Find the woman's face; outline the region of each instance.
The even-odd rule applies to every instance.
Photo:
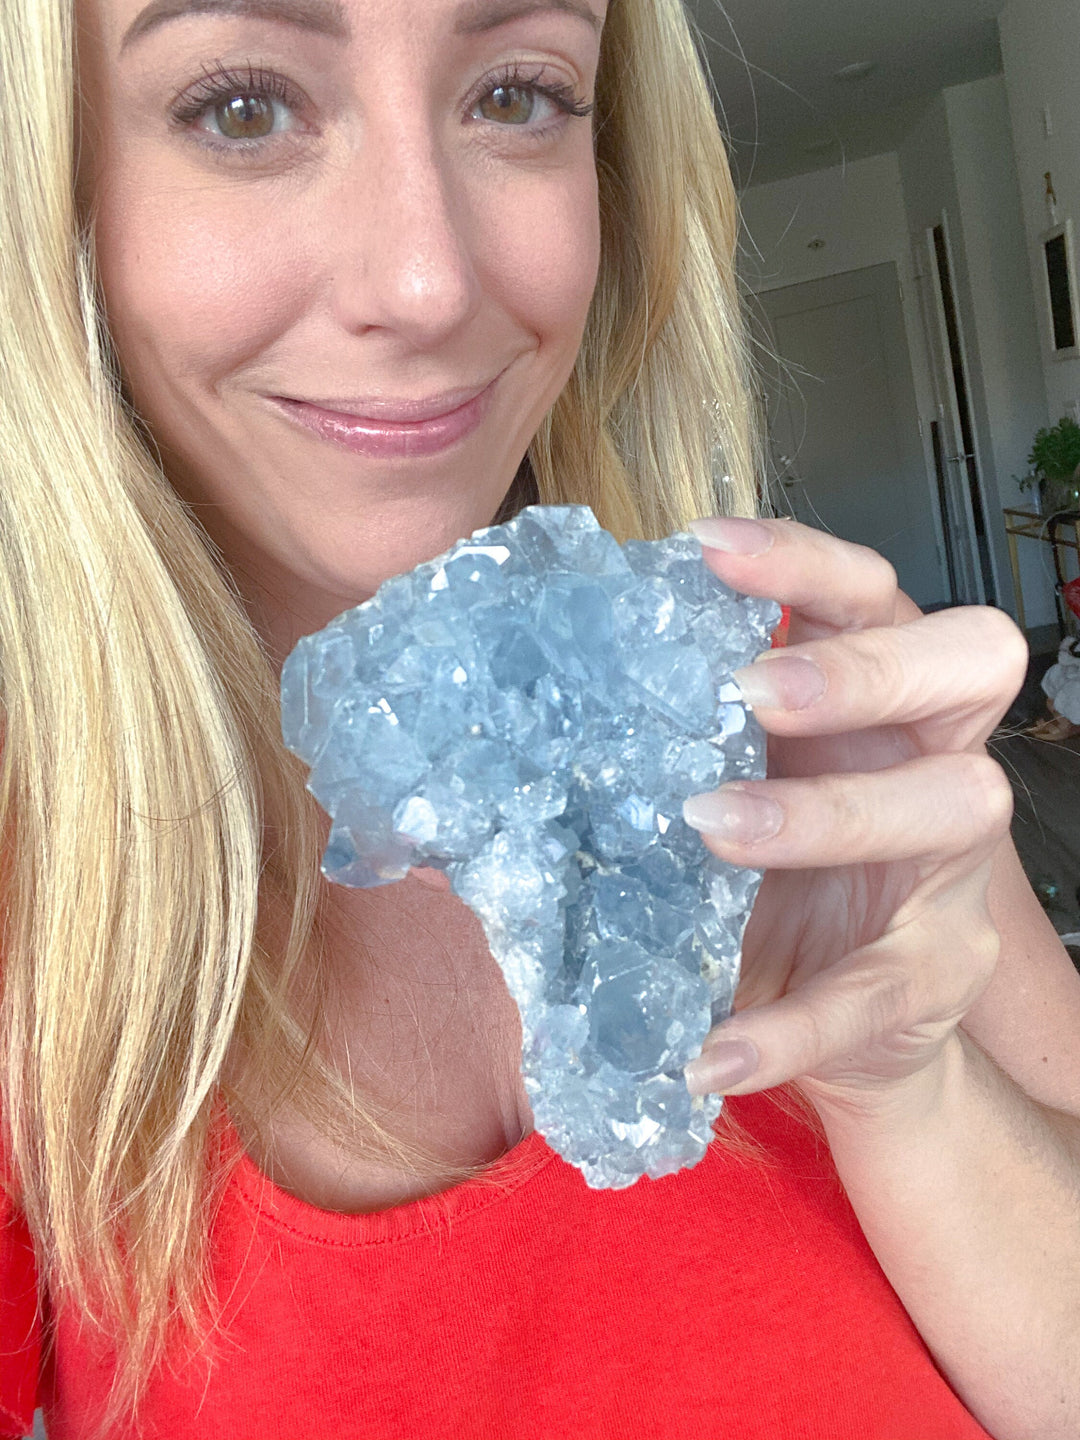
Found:
[[[604,0],[151,0],[79,0],[82,114],[80,193],[96,205],[95,236],[110,328],[133,401],[159,444],[168,475],[222,549],[276,650],[492,518],[535,432],[572,371],[598,273],[599,223],[591,120],[576,114],[592,101]]]

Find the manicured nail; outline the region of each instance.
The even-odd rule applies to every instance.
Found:
[[[796,711],[804,710],[822,698],[826,690],[827,678],[824,672],[814,661],[804,656],[780,655],[767,654],[751,665],[733,672],[733,678],[739,686],[747,703],[753,707],[765,707]]]
[[[753,557],[764,554],[773,546],[775,536],[767,527],[753,520],[737,517],[704,517],[690,522],[688,528],[699,540],[703,546],[729,553]]]
[[[758,1068],[760,1057],[756,1046],[748,1038],[717,1043],[707,1048],[698,1059],[691,1061],[684,1069],[685,1080],[690,1094],[699,1095],[722,1092],[737,1085],[750,1078]]]
[[[785,817],[781,806],[766,796],[744,788],[736,783],[714,791],[691,796],[683,803],[683,817],[686,823],[696,830],[738,843],[750,844],[771,838],[779,832]]]

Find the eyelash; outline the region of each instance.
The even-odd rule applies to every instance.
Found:
[[[171,121],[179,129],[189,129],[213,107],[239,95],[274,99],[296,112],[302,110],[306,98],[287,79],[276,72],[249,65],[242,71],[223,66],[207,71],[195,84],[175,97],[168,108]],[[567,116],[583,118],[592,114],[593,105],[578,98],[569,83],[553,81],[540,83],[543,67],[529,71],[516,62],[484,81],[484,87],[470,104],[470,112],[484,98],[499,88],[530,89],[548,99]],[[221,137],[204,137],[201,142],[209,148],[236,154],[251,153],[272,138],[281,139],[281,135],[246,141],[229,141]],[[549,123],[526,131],[534,139],[542,139],[553,126]]]
[[[499,88],[516,88],[531,89],[551,100],[565,114],[579,118],[587,117],[593,112],[593,105],[575,97],[573,86],[568,83],[551,81],[546,84],[540,84],[540,77],[544,72],[542,66],[529,74],[517,62],[496,75],[485,80],[484,89],[476,98],[473,104]]]
[[[168,108],[171,119],[180,129],[191,126],[213,107],[239,95],[272,98],[295,110],[302,108],[304,98],[285,78],[275,72],[248,65],[245,72],[222,66],[213,70],[206,70],[195,84],[175,97]],[[251,141],[244,145],[233,144],[226,148],[249,148]]]

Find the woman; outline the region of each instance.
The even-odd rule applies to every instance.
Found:
[[[0,1031],[9,1222],[0,1254],[0,1418],[14,1435],[40,1400],[53,1436],[98,1435],[153,1435],[689,1435],[1066,1436],[1080,1426],[1077,1064],[1080,987],[1007,846],[1008,787],[982,748],[1021,678],[1024,646],[992,610],[919,617],[877,556],[793,525],[751,519],[754,453],[733,278],[734,205],[721,142],[679,0],[118,0],[11,0],[3,7],[3,481],[0,505],[7,915]],[[517,1065],[517,1020],[472,916],[421,873],[373,892],[330,891],[316,875],[325,828],[279,738],[275,677],[291,644],[398,573],[532,498],[588,503],[620,538],[697,526],[718,576],[792,605],[791,649],[751,666],[742,683],[773,739],[770,780],[688,800],[688,817],[721,857],[770,868],[749,930],[739,1011],[711,1036],[687,1083],[740,1096],[796,1081],[813,1123],[767,1101],[736,1102],[747,1138],[718,1143],[697,1169],[615,1194],[588,1192],[530,1131]]]

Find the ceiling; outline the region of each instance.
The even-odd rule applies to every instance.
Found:
[[[996,18],[1005,0],[725,0],[687,0],[702,38],[722,117],[731,140],[738,187],[821,168],[894,148],[932,96],[942,88],[999,72],[1001,65]],[[872,61],[874,69],[862,79],[837,80],[832,77],[844,65]]]

